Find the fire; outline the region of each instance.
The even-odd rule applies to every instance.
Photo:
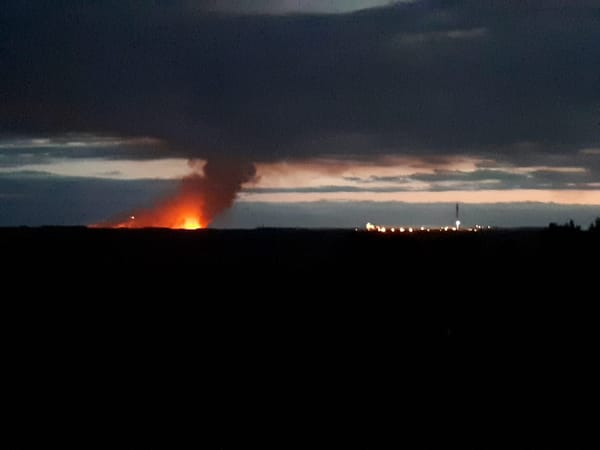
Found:
[[[184,220],[183,226],[180,228],[187,230],[194,230],[204,228],[196,217],[186,217]]]
[[[206,228],[206,222],[203,218],[201,208],[197,205],[182,205],[175,203],[163,205],[161,208],[156,208],[152,210],[140,211],[137,214],[129,216],[126,221],[110,224],[111,227],[118,228],[146,228],[150,227],[165,228],[188,230],[196,230]]]

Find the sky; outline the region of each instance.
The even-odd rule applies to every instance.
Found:
[[[572,219],[586,227],[600,212],[600,0],[402,0],[3,0],[0,5],[0,226],[93,224],[155,204],[176,193],[181,178],[214,166],[223,177],[252,165],[231,209],[220,209],[211,226],[228,228],[266,226],[351,227],[367,223],[444,225],[454,220],[454,203],[461,203],[465,221],[502,226],[540,226]]]

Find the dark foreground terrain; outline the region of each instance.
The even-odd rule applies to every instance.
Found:
[[[474,428],[490,426],[483,411],[507,406],[526,423],[529,408],[547,409],[560,400],[557,387],[565,370],[581,381],[591,374],[597,325],[599,234],[571,231],[523,230],[459,233],[395,235],[347,231],[273,230],[226,231],[116,230],[76,228],[0,228],[6,363],[24,395],[48,400],[43,414],[52,414],[53,405],[66,399],[73,409],[94,403],[109,410],[125,428],[129,416],[167,408],[184,424],[202,424],[219,445],[234,438],[246,442],[297,442],[307,438],[308,444],[347,441],[364,444],[403,438],[394,431],[405,408],[413,421],[425,414],[460,422],[444,435],[449,439]],[[348,424],[375,420],[375,431]],[[242,431],[249,418],[260,420],[261,426]],[[289,441],[275,439],[273,430],[287,430]],[[324,442],[312,437],[316,430],[326,431]],[[301,420],[288,415],[306,410]],[[340,419],[347,425],[332,425]]]

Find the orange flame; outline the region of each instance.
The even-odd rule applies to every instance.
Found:
[[[120,228],[165,228],[191,230],[206,228],[207,221],[203,220],[204,215],[202,214],[201,207],[198,203],[186,202],[175,202],[164,203],[161,207],[155,208],[151,210],[140,211],[135,215],[130,216],[127,220],[110,225],[111,227]]]
[[[194,217],[186,217],[182,228],[188,230],[194,230],[203,228],[198,219]]]

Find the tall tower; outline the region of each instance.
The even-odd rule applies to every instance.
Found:
[[[460,204],[456,203],[456,229],[458,230],[460,226],[461,223],[459,217],[459,205]]]

